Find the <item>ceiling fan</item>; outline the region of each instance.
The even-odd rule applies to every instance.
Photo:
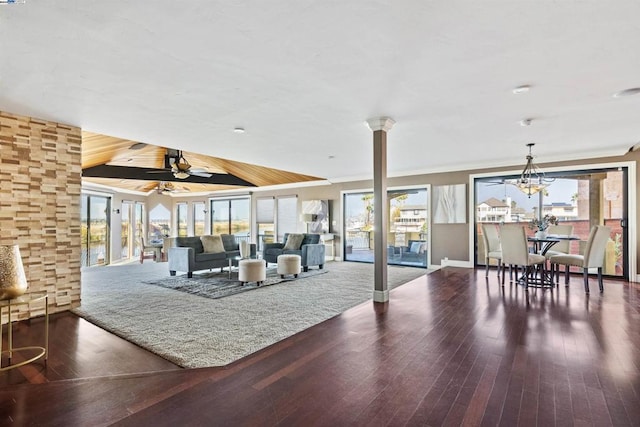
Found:
[[[230,173],[225,173],[209,172],[205,169],[192,167],[190,163],[186,160],[182,151],[173,149],[165,149],[164,160],[164,165],[160,168],[152,168],[119,164],[100,164],[82,169],[82,176],[89,178],[111,178],[120,180],[125,179],[148,181],[179,182],[185,180],[190,183],[255,187],[255,184]]]
[[[159,194],[166,194],[178,192],[187,192],[191,191],[188,188],[184,187],[179,188],[174,185],[172,182],[159,181],[155,189],[158,195]]]
[[[186,160],[181,150],[176,150],[168,149],[165,155],[165,162],[164,169],[147,172],[150,173],[165,173],[168,169],[176,179],[185,179],[191,176],[196,176],[208,178],[212,176],[212,174],[201,168],[192,168],[191,164]]]

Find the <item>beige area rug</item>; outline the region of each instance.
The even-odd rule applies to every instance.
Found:
[[[337,315],[352,307],[371,299],[373,287],[373,264],[346,262],[330,262],[325,265],[327,273],[290,281],[219,299],[212,299],[142,283],[143,281],[168,277],[167,264],[150,263],[87,268],[82,270],[82,305],[73,311],[85,319],[181,366],[189,368],[223,366]],[[389,266],[388,281],[390,289],[427,274],[428,270],[416,268]]]

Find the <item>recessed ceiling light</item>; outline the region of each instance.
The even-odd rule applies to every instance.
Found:
[[[330,155],[329,154],[328,159],[333,159],[336,157],[334,155]]]
[[[513,93],[516,94],[520,94],[528,92],[531,88],[531,86],[529,85],[523,85],[516,87],[513,89]]]
[[[519,122],[521,126],[530,126],[533,120],[534,119],[529,118],[525,118]]]
[[[614,94],[613,93],[613,97],[623,97],[635,95],[640,94],[640,87],[635,87],[637,88],[631,88],[623,90]]]
[[[245,133],[245,129],[241,127],[237,127],[232,130],[236,133]]]

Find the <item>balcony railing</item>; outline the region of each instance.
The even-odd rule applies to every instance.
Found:
[[[350,247],[355,250],[360,249],[370,249],[370,231],[351,231],[347,230],[345,239],[346,245]]]

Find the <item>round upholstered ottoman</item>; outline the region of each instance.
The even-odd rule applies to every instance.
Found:
[[[301,259],[300,255],[292,254],[284,254],[277,257],[277,273],[281,275],[282,279],[286,275],[292,274],[296,279],[301,270]]]
[[[266,279],[266,264],[264,260],[258,259],[244,259],[239,261],[239,274],[238,279],[243,285],[248,282],[253,282],[255,281],[258,286],[263,283]]]

